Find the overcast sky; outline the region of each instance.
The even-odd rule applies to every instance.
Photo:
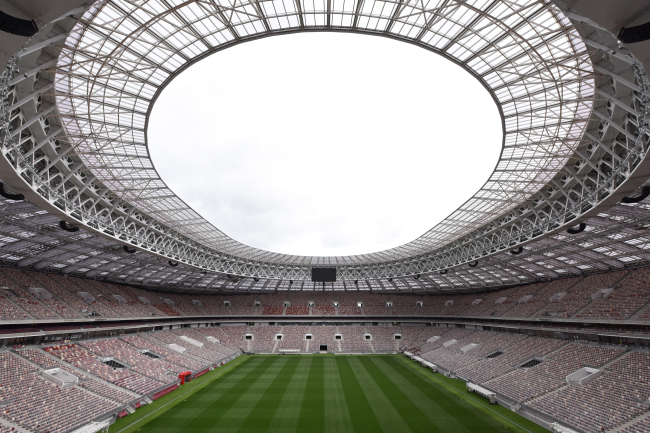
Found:
[[[268,38],[236,46],[200,61],[176,78],[163,92],[153,108],[147,137],[153,161],[167,185],[204,217],[233,238],[248,245],[272,251],[300,255],[346,255],[372,252],[398,246],[417,238],[457,208],[484,184],[497,163],[502,141],[501,122],[494,102],[479,82],[454,63],[421,48],[384,38],[338,33],[306,33]]]

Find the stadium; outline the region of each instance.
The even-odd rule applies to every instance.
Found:
[[[0,433],[191,432],[598,432],[625,433],[650,432],[650,112],[650,2],[646,0],[357,0],[347,1],[259,0],[1,0],[0,5],[0,152]],[[502,134],[497,165],[478,191],[421,236],[399,246],[368,254],[311,256],[274,252],[235,240],[175,193],[154,165],[149,146],[152,108],[166,87],[184,71],[232,47],[276,36],[305,33],[375,36],[423,49],[457,66],[483,87],[499,110]],[[453,190],[464,168],[444,186]],[[466,116],[469,134],[476,119]],[[206,125],[181,125],[198,130]]]

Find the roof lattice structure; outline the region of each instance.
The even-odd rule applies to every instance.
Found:
[[[515,269],[508,251],[529,244],[539,249],[546,243],[567,250],[559,233],[580,222],[608,220],[600,215],[643,182],[647,173],[648,132],[646,107],[650,88],[643,66],[608,30],[547,0],[390,1],[366,0],[343,2],[170,0],[104,0],[49,25],[16,54],[2,80],[2,118],[4,129],[0,172],[4,180],[42,209],[84,229],[88,236],[105,238],[108,249],[124,244],[146,253],[152,263],[180,263],[179,268],[167,268],[151,283],[164,285],[192,267],[232,275],[303,286],[313,265],[337,267],[344,287],[354,281],[375,281],[379,288],[399,287],[394,278],[424,275],[407,289],[421,288],[424,280],[434,287],[481,287],[585,271],[576,264],[598,270],[618,267],[605,255],[543,259],[544,265],[522,263]],[[281,254],[253,248],[230,238],[195,212],[166,186],[150,160],[146,136],[147,120],[153,104],[167,83],[191,64],[228,47],[258,38],[307,31],[353,32],[387,37],[414,44],[454,61],[476,77],[492,95],[502,114],[504,138],[500,160],[487,183],[455,212],[416,240],[389,250],[356,256],[312,257]],[[632,226],[642,224],[643,215],[623,218]],[[130,278],[112,269],[101,276],[108,278]],[[438,270],[457,269],[454,277],[438,277]],[[190,286],[213,287],[217,284],[193,282]]]

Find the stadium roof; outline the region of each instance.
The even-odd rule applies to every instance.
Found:
[[[22,192],[31,203],[4,200],[3,231],[9,241],[2,247],[5,262],[157,286],[248,289],[308,287],[311,266],[337,266],[341,288],[367,287],[379,290],[404,290],[480,288],[610,269],[645,261],[644,240],[630,245],[624,231],[645,226],[650,214],[643,205],[615,205],[647,179],[648,123],[646,108],[650,87],[642,64],[609,31],[587,18],[542,0],[490,0],[410,2],[372,1],[310,3],[278,0],[233,2],[200,0],[182,2],[109,0],[75,10],[40,31],[11,61],[2,83],[4,129],[0,177],[16,191]],[[353,32],[388,37],[417,45],[464,66],[492,95],[502,114],[504,140],[500,159],[490,179],[464,205],[418,239],[390,250],[356,256],[312,257],[274,253],[243,245],[211,225],[173,193],[158,175],[149,156],[146,133],[148,117],[158,95],[172,79],[190,65],[215,52],[257,38],[305,31]],[[58,217],[85,230],[76,234],[51,230]],[[587,220],[589,228],[571,240],[562,232]],[[135,257],[120,249],[122,244],[140,251]],[[14,249],[18,238],[25,250]],[[199,270],[218,273],[209,278]]]

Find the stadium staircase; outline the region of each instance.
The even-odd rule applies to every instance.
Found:
[[[597,369],[601,370],[605,370],[607,368],[612,364],[626,357],[632,349],[628,347],[623,354],[611,360],[600,367]]]
[[[574,313],[571,317],[574,318],[578,317],[582,312],[590,308],[594,302],[594,300],[591,300],[584,306]]]
[[[278,346],[280,342],[280,340],[275,339],[273,348],[271,352],[271,353],[275,354]],[[283,331],[284,327],[281,327],[279,332],[277,333],[282,334],[283,334]],[[286,306],[285,309],[286,311]]]
[[[650,310],[650,303],[649,303],[643,307],[631,316],[630,317],[628,320],[633,320],[637,319],[649,310]]]
[[[340,353],[342,352],[341,341],[342,340],[335,340],[337,344],[337,352]],[[339,328],[339,326],[336,326],[335,334],[340,334],[341,332]]]
[[[615,427],[606,431],[605,433],[611,433],[622,432],[628,427],[640,421],[645,419],[650,420],[650,412],[646,412],[642,414],[621,425]]]
[[[12,301],[12,297],[16,297],[15,293],[10,289],[10,290],[4,290],[2,294],[3,295],[5,295],[4,291],[5,292],[10,292],[12,296],[11,297],[5,296],[4,299],[17,310],[24,313],[27,317],[32,319],[36,319],[36,318],[18,304]]]
[[[0,425],[5,425],[10,428],[12,433],[34,433],[31,431],[19,426],[19,425],[12,422],[5,418],[1,417],[0,416],[0,421],[1,421]]]
[[[631,271],[627,272],[619,279],[612,284],[611,283],[611,287],[615,288],[614,294],[615,293],[619,284],[626,279],[626,278],[634,273],[632,269]],[[595,301],[593,299],[575,313],[570,317],[575,318],[576,318],[584,311],[589,309]]]
[[[520,407],[523,405],[525,409],[530,411],[534,409],[528,405],[530,405],[538,400],[539,400],[555,393],[557,393],[569,386],[572,386],[568,384],[566,384],[558,388],[552,390],[522,403],[518,402],[517,403]]]

